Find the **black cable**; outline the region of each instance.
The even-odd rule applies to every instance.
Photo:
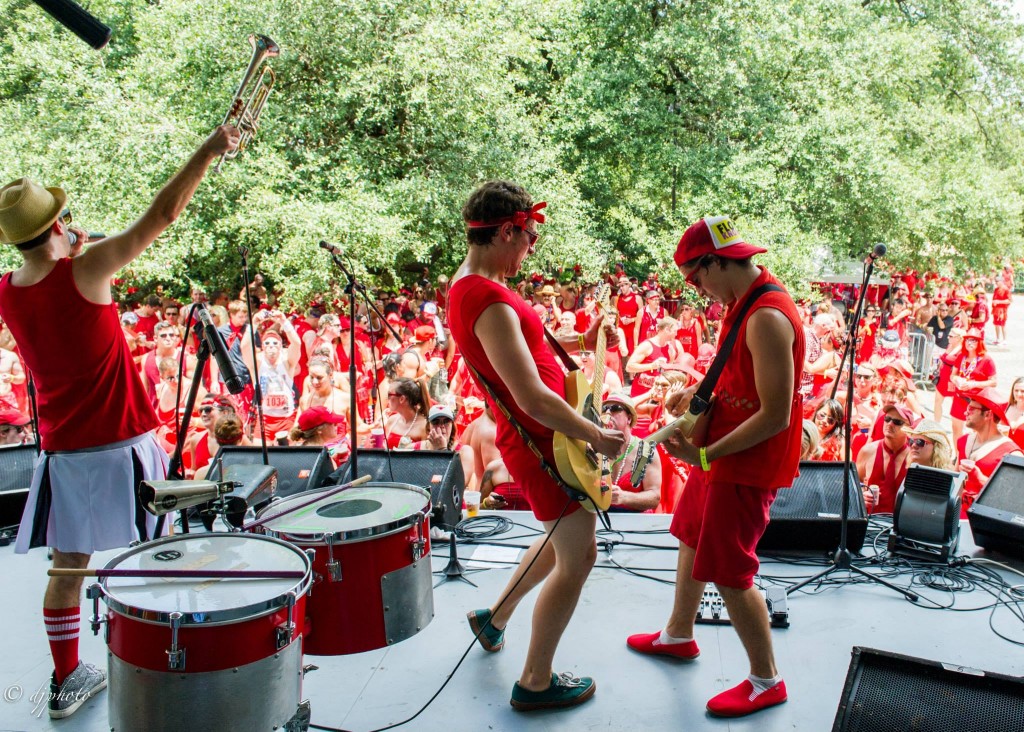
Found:
[[[405,720],[373,730],[371,732],[384,732],[404,725],[414,720],[428,708],[447,686],[476,644],[481,636],[486,630],[486,623],[472,640],[444,681],[436,691],[423,705],[419,710]],[[527,576],[553,535],[574,499],[569,497],[559,516],[549,532],[547,532],[537,552],[518,580],[508,591],[495,608],[494,612],[498,611],[516,588]],[[342,729],[310,723],[309,728],[331,732],[349,732]],[[492,517],[483,517],[487,519]]]

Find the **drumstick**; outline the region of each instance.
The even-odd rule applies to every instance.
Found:
[[[302,579],[306,572],[295,570],[157,570],[135,569],[98,569],[52,568],[47,571],[48,576],[55,577],[138,578],[174,578],[197,579]]]
[[[350,482],[325,491],[319,492],[319,495],[307,501],[251,522],[243,526],[241,532],[249,532],[271,520],[276,519],[299,510],[348,489],[362,484],[367,482],[371,479],[371,475],[364,475]]]

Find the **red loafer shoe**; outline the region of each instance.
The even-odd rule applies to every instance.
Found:
[[[627,639],[627,645],[632,649],[640,653],[651,655],[662,655],[686,661],[693,661],[701,654],[694,639],[685,643],[671,644],[664,644],[660,642],[661,631],[652,633],[631,635]]]
[[[707,711],[714,716],[725,717],[738,717],[747,715],[784,702],[788,699],[784,681],[755,696],[753,684],[746,678],[742,683],[712,698],[707,704]]]

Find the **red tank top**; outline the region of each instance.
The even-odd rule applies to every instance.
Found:
[[[715,399],[711,411],[706,444],[712,444],[733,430],[752,415],[760,405],[754,381],[753,359],[745,341],[746,327],[750,317],[759,309],[769,307],[780,311],[789,320],[794,332],[792,355],[794,362],[794,389],[788,428],[743,451],[712,462],[710,468],[711,480],[769,489],[789,487],[797,474],[802,436],[802,403],[799,391],[804,357],[804,331],[795,305],[788,292],[784,290],[763,294],[751,308],[743,322],[738,324],[738,335],[715,389]],[[763,266],[761,273],[746,293],[731,305],[723,323],[723,333],[728,332],[747,297],[764,283],[782,286]]]
[[[0,281],[0,313],[19,344],[22,357],[34,376],[38,397],[40,443],[43,450],[76,450],[127,440],[157,428],[157,418],[146,394],[119,324],[116,305],[100,305],[87,301],[77,289],[72,272],[72,259],[58,260],[51,272],[37,284],[26,287],[12,286],[9,272]]]
[[[477,275],[467,275],[457,280],[449,289],[449,320],[452,334],[467,362],[475,367],[534,441],[549,464],[554,465],[552,442],[553,431],[536,421],[513,400],[507,387],[498,377],[473,329],[480,314],[494,303],[505,303],[514,310],[519,320],[523,335],[543,383],[560,397],[565,398],[565,377],[562,368],[545,341],[543,325],[531,306],[507,287]],[[519,484],[532,486],[535,482],[554,487],[554,482],[542,469],[538,460],[498,408],[493,407],[497,427],[496,444],[509,470]]]
[[[685,352],[691,355],[696,359],[699,351],[698,338],[698,333],[700,330],[700,322],[694,317],[688,325],[680,323],[676,337]]]

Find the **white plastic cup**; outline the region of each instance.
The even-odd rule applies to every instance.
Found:
[[[280,446],[289,446],[289,431],[279,431],[275,433],[275,439],[276,443]]]
[[[467,518],[471,518],[477,516],[480,507],[481,499],[481,492],[474,490],[468,490],[464,492],[464,502],[465,502]]]

